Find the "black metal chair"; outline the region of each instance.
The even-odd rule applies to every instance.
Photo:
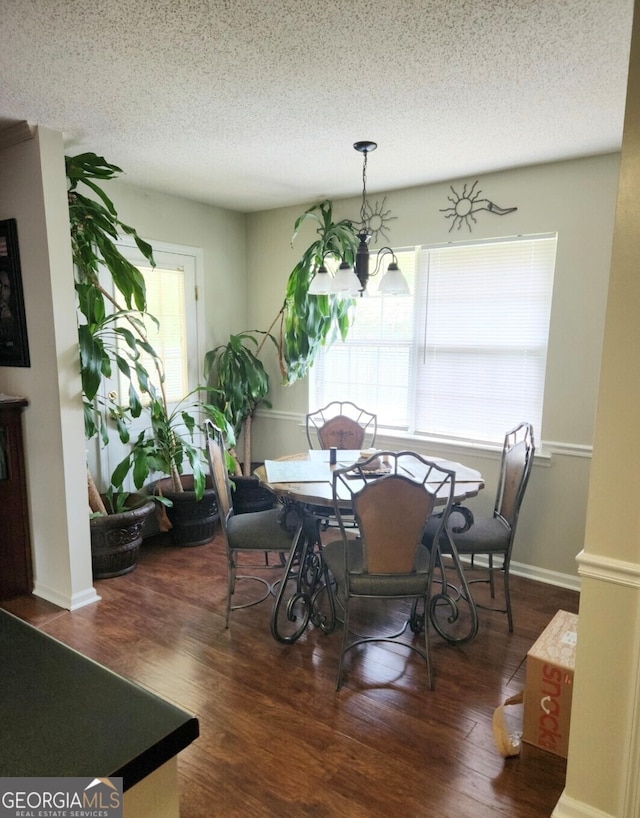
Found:
[[[369,448],[374,445],[377,431],[377,416],[359,407],[351,401],[332,401],[324,407],[306,415],[306,429],[309,448],[315,448],[328,449],[332,447],[342,450],[359,450],[363,448]]]
[[[284,556],[288,555],[301,530],[301,521],[292,530],[280,521],[281,507],[240,514],[234,514],[231,488],[221,433],[211,422],[207,420],[207,448],[210,469],[216,494],[223,536],[226,548],[228,563],[228,582],[225,619],[225,627],[229,627],[230,611],[253,606],[265,600],[273,593],[274,584],[259,576],[238,574],[237,556],[242,553],[263,554],[265,563],[241,567],[279,570],[282,575],[284,563]],[[239,605],[232,605],[232,598],[235,592],[236,582],[241,580],[253,581],[264,585],[264,592],[260,597]],[[270,553],[281,554],[281,559],[272,566],[267,558]]]
[[[429,648],[429,605],[432,576],[438,558],[437,549],[428,550],[421,546],[426,524],[440,503],[444,511],[437,517],[436,534],[442,528],[452,504],[455,474],[413,452],[380,452],[359,463],[333,472],[333,492],[335,512],[341,530],[341,539],[327,544],[323,551],[323,557],[336,583],[336,598],[344,609],[342,642],[335,689],[341,688],[344,655],[355,646],[371,642],[391,642],[403,645],[419,654],[426,662],[430,689],[433,685]],[[399,638],[406,630],[406,624],[399,633],[369,637],[359,636],[349,643],[351,603],[353,599],[374,600],[404,599],[413,601],[412,618],[420,601],[424,608],[424,649]],[[353,513],[359,529],[359,537],[348,536],[344,517]],[[412,625],[412,630],[416,633],[421,629]]]
[[[477,606],[507,614],[509,631],[513,632],[513,620],[509,581],[511,558],[520,508],[531,472],[535,449],[533,429],[531,423],[523,422],[505,434],[502,453],[500,474],[493,513],[490,517],[475,517],[465,508],[459,509],[466,517],[461,526],[456,505],[450,515],[446,531],[439,535],[440,551],[444,556],[450,549],[448,537],[452,537],[460,558],[470,558],[471,568],[489,573],[487,578],[469,580],[469,585],[479,582],[489,583],[491,598],[495,600],[495,589],[494,572],[499,571],[503,572],[505,608],[481,605],[476,602]],[[437,533],[435,525],[432,521],[427,527],[423,543],[430,548]],[[486,563],[477,563],[477,557],[486,558]],[[500,564],[494,564],[494,558],[500,558]]]

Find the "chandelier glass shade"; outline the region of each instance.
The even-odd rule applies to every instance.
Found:
[[[310,284],[309,291],[310,295],[327,295],[332,294],[344,297],[355,297],[360,295],[361,287],[360,281],[355,274],[353,268],[347,262],[343,261],[333,276],[324,263],[320,266]]]

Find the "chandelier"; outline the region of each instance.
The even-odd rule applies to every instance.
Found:
[[[378,287],[378,292],[383,295],[409,295],[409,288],[406,280],[399,268],[396,255],[391,248],[386,246],[377,251],[374,271],[370,272],[370,255],[368,246],[372,236],[371,223],[371,209],[368,204],[366,187],[368,154],[377,148],[377,143],[367,140],[355,142],[353,148],[363,155],[362,181],[363,185],[359,227],[357,235],[359,242],[353,267],[344,259],[333,277],[322,262],[310,284],[309,295],[336,294],[345,297],[361,296],[365,293],[369,279],[379,274],[383,259],[390,254],[391,259]]]

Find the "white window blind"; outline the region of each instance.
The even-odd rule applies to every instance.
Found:
[[[185,291],[185,282],[184,271],[180,269],[170,269],[139,267],[145,279],[147,300],[147,311],[159,321],[159,328],[152,320],[146,319],[146,325],[149,341],[164,364],[167,399],[169,403],[176,403],[187,394],[188,390]],[[155,374],[155,368],[150,356],[143,356],[143,363],[151,375],[153,383],[157,386],[158,380]]]
[[[379,425],[413,434],[501,443],[506,430],[526,419],[539,431],[541,425],[548,334],[555,260],[556,236],[539,236],[396,251],[399,264],[409,283],[412,295],[408,298],[370,295],[356,302],[354,324],[345,343],[339,341],[322,353],[310,377],[310,408],[317,408],[334,399],[349,399],[377,414]]]

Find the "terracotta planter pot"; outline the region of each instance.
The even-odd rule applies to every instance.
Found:
[[[93,578],[98,579],[120,576],[133,570],[136,566],[145,522],[155,509],[155,502],[146,495],[135,493],[131,493],[127,501],[127,509],[122,512],[90,520],[92,563]]]
[[[171,478],[163,478],[154,482],[153,487],[153,492],[161,495],[172,501],[173,505],[165,509],[172,526],[170,533],[173,543],[182,546],[195,546],[202,545],[210,541],[215,533],[216,523],[219,517],[215,492],[208,477],[204,495],[201,500],[196,500],[193,488],[193,475],[182,475],[181,481],[185,491],[181,493],[172,491]]]

